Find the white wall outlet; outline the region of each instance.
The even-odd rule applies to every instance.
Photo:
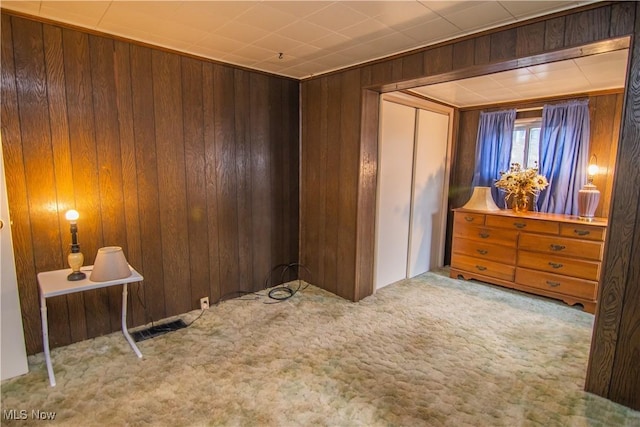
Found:
[[[200,300],[201,309],[204,310],[210,309],[209,308],[209,298],[207,297],[202,297]]]

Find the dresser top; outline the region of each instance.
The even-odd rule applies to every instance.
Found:
[[[584,220],[577,216],[551,213],[535,212],[517,213],[509,209],[505,209],[494,211],[475,210],[463,208],[454,208],[453,212],[467,212],[481,214],[519,218],[524,218],[536,220],[555,221],[567,223],[575,223],[585,225],[601,226],[606,227],[609,221],[605,218],[594,218],[591,220]]]

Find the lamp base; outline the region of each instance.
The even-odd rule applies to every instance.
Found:
[[[77,281],[82,280],[86,278],[86,274],[80,271],[74,271],[67,276],[67,280],[72,281]]]

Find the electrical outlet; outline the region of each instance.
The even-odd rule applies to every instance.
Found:
[[[209,298],[207,297],[202,297],[200,300],[201,309],[204,310],[210,309],[209,308]]]

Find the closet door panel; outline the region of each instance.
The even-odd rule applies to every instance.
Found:
[[[410,233],[409,258],[407,277],[413,277],[437,267],[442,266],[443,256],[441,245],[445,225],[446,209],[442,202],[447,199],[444,192],[449,123],[449,116],[445,114],[419,109],[416,136],[413,190],[413,198]]]
[[[381,110],[377,209],[376,228],[376,256],[374,286],[377,289],[405,278],[407,270],[411,202],[411,193],[415,119],[415,109],[387,101],[382,101]]]

